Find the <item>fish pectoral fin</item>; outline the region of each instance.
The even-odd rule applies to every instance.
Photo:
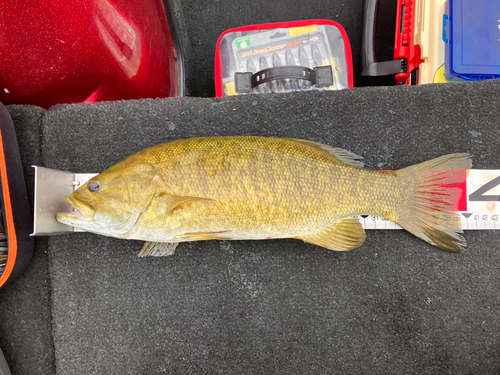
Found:
[[[351,250],[360,246],[363,244],[366,238],[366,233],[358,219],[352,218],[345,218],[336,222],[333,226],[318,232],[297,238],[306,242],[335,251],[346,251]]]
[[[182,239],[185,241],[192,241],[213,240],[226,240],[229,238],[226,236],[222,236],[232,231],[230,230],[226,231],[212,232],[209,232],[187,233],[175,236],[177,237],[175,238]]]
[[[155,242],[146,242],[141,250],[138,255],[139,257],[156,256],[169,256],[174,254],[175,250],[179,243],[177,242],[173,243]]]
[[[364,158],[344,149],[333,147],[316,142],[305,140],[291,138],[287,138],[299,143],[301,143],[329,153],[336,161],[338,163],[352,166],[362,168],[365,164],[360,160]]]
[[[201,201],[215,201],[214,199],[201,197],[181,196],[174,195],[170,195],[166,194],[165,196],[167,197],[168,203],[168,215],[170,215],[173,211],[175,209],[188,202]]]

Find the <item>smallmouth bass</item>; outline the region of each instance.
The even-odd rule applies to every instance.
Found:
[[[457,172],[471,168],[471,154],[450,154],[396,171],[382,172],[364,169],[360,157],[348,151],[309,141],[296,139],[249,136],[228,136],[182,139],[144,149],[116,164],[90,180],[66,198],[76,211],[57,215],[57,221],[94,233],[120,238],[147,241],[139,256],[157,256],[173,254],[179,242],[205,240],[252,240],[293,238],[336,251],[352,250],[363,244],[366,234],[359,221],[352,215],[373,214],[393,221],[422,240],[447,251],[459,252],[467,245],[458,228],[451,228],[449,223],[436,213],[454,215],[461,190],[442,186],[461,182],[464,174]]]

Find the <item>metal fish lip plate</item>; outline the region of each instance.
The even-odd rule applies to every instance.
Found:
[[[82,230],[57,222],[56,218],[57,212],[68,211],[72,211],[71,205],[64,200],[64,197],[70,194],[83,184],[84,184],[98,173],[75,173],[37,166],[33,166],[35,170],[34,207],[33,231],[32,236],[62,234],[70,232],[81,232]]]

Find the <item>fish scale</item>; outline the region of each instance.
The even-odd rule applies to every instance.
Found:
[[[241,202],[232,204],[193,203],[204,207],[198,211],[195,220],[192,215],[169,218],[158,227],[159,232],[164,225],[169,226],[171,221],[180,220],[180,224],[176,225],[181,231],[215,231],[230,230],[252,236],[264,229],[274,238],[302,235],[301,231],[320,228],[330,225],[341,217],[360,212],[379,212],[377,207],[367,209],[367,202],[363,198],[363,191],[368,190],[367,186],[377,186],[386,180],[374,178],[379,172],[365,172],[353,167],[341,165],[330,155],[303,145],[271,138],[264,138],[266,144],[257,143],[253,139],[237,138],[225,144],[213,138],[195,140],[190,147],[172,147],[170,152],[161,154],[156,165],[166,175],[170,175],[168,160],[177,158],[178,153],[190,153],[184,162],[175,162],[175,179],[171,179],[168,189],[174,194],[184,196],[206,197],[222,202]],[[355,195],[349,195],[351,181],[357,181],[357,185],[364,187]],[[375,187],[372,193],[373,199],[379,200],[380,193],[386,191]],[[272,216],[260,208],[263,204],[273,208]],[[244,194],[233,186],[244,186],[246,191]],[[232,149],[248,151],[236,153],[233,158]],[[186,175],[190,175],[189,180],[195,182],[186,184]],[[230,168],[224,163],[231,159]],[[200,168],[192,170],[193,163]]]

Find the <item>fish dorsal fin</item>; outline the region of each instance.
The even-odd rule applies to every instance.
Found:
[[[306,242],[332,250],[339,251],[345,251],[354,249],[362,245],[366,238],[366,234],[358,219],[352,218],[345,218],[336,222],[333,226],[318,232],[298,238]]]
[[[178,242],[173,243],[153,242],[146,242],[141,250],[138,255],[139,257],[156,256],[168,256],[173,255],[178,244]]]
[[[339,163],[356,167],[360,168],[364,167],[364,163],[360,160],[364,158],[341,148],[337,148],[311,141],[298,139],[289,138],[290,140],[307,145],[311,147],[325,151],[335,158]]]
[[[201,201],[215,201],[214,199],[201,197],[183,196],[164,194],[163,196],[167,200],[168,204],[168,209],[167,214],[170,215],[173,211],[175,209],[179,207],[188,202]]]
[[[210,232],[188,233],[177,235],[176,238],[182,239],[185,241],[192,241],[213,240],[224,240],[231,239],[224,235],[232,231],[228,230],[226,231]]]

